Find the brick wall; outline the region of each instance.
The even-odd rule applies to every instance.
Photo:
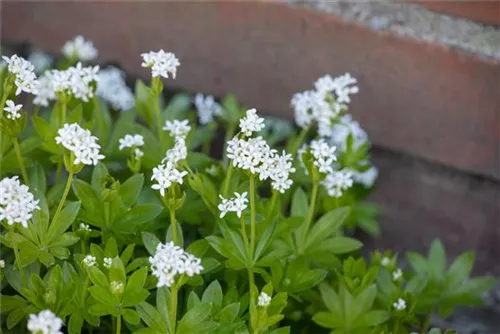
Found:
[[[372,3],[370,8],[350,3],[326,6],[324,2],[309,1],[304,3],[249,3],[221,2],[213,3],[147,2],[64,3],[60,2],[3,2],[1,28],[3,40],[12,42],[27,40],[39,48],[57,53],[63,42],[80,33],[92,40],[100,50],[100,61],[116,61],[133,74],[146,77],[147,71],[140,68],[140,52],[162,48],[175,52],[183,63],[174,87],[221,96],[232,91],[247,105],[268,113],[290,118],[289,98],[294,93],[308,88],[316,77],[325,73],[338,74],[348,71],[359,78],[361,91],[352,106],[351,112],[367,130],[375,145],[374,161],[380,168],[380,183],[372,198],[383,207],[383,238],[372,243],[397,249],[424,249],[432,238],[440,236],[453,254],[471,248],[478,252],[478,271],[500,273],[497,256],[500,252],[500,74],[499,29],[483,23],[499,24],[492,10],[466,11],[466,17],[480,22],[437,14],[415,4]],[[473,38],[451,38],[442,34],[455,33],[455,27],[466,27]],[[423,3],[428,8],[459,15],[464,13],[431,3]],[[416,12],[419,19],[417,26],[411,27]],[[431,31],[423,29],[427,16]],[[395,20],[386,15],[392,10]],[[382,13],[372,14],[383,6]]]

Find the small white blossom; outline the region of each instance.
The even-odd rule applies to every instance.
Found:
[[[318,169],[320,173],[328,174],[333,172],[332,163],[337,160],[335,154],[336,150],[336,146],[330,146],[324,139],[312,140],[310,144],[311,153],[314,159],[313,163]]]
[[[213,96],[208,95],[204,96],[201,94],[197,94],[194,99],[194,103],[198,112],[199,120],[201,124],[206,124],[212,122],[215,116],[219,116],[222,112],[222,108],[220,104],[215,101]]]
[[[0,260],[0,269],[3,269],[5,266],[5,261],[4,260]]]
[[[402,270],[398,268],[399,269],[395,270],[392,274],[392,277],[394,281],[398,281],[403,275],[403,274]]]
[[[385,267],[389,266],[391,259],[387,257],[384,256],[381,261],[381,265]]]
[[[79,228],[82,231],[86,232],[90,232],[91,230],[90,226],[89,225],[84,223],[80,223]]]
[[[7,106],[4,109],[7,113],[6,117],[9,119],[16,119],[21,118],[22,114],[18,111],[24,106],[21,104],[17,105],[11,100],[7,100],[6,103]]]
[[[98,54],[98,50],[96,49],[91,41],[85,40],[83,36],[79,35],[72,40],[66,42],[63,46],[61,50],[64,55],[68,58],[75,58],[82,61],[88,61],[96,59]]]
[[[362,184],[364,187],[369,188],[373,186],[378,176],[378,170],[373,164],[370,168],[365,171],[361,172],[353,172],[353,180],[357,183]]]
[[[144,154],[143,151],[138,148],[135,148],[134,151],[134,156],[136,160],[137,158],[137,160],[141,158]]]
[[[268,307],[270,304],[272,299],[271,298],[267,293],[263,292],[261,292],[261,293],[258,297],[258,306],[263,307]]]
[[[112,258],[106,257],[104,257],[103,262],[103,266],[108,269],[111,267],[112,263]]]
[[[352,134],[353,142],[353,148],[355,149],[365,143],[369,141],[367,133],[361,127],[357,121],[353,120],[351,115],[347,114],[339,118],[338,122],[334,124],[330,132],[325,136],[330,138],[329,139],[330,144],[337,146],[340,150],[345,151],[348,136]]]
[[[241,218],[242,213],[247,207],[248,200],[247,195],[249,193],[245,192],[241,194],[234,192],[235,197],[228,199],[226,199],[220,195],[219,196],[222,201],[218,206],[220,212],[220,218],[222,218],[229,212],[236,212],[238,218]]]
[[[290,188],[293,183],[289,176],[292,173],[296,171],[292,164],[293,159],[291,154],[287,154],[284,150],[281,155],[275,154],[273,160],[274,162],[272,166],[269,166],[271,172],[270,177],[272,181],[271,184],[274,190],[284,193],[288,189]]]
[[[261,181],[266,179],[270,176],[271,171],[268,167],[274,163],[273,159],[276,153],[276,150],[270,148],[266,141],[261,137],[242,139],[237,138],[239,137],[235,137],[227,143],[227,157],[232,160],[233,165],[244,170],[249,170],[252,174],[259,173]]]
[[[184,137],[176,137],[175,143],[173,148],[168,150],[165,157],[162,161],[162,163],[169,161],[175,165],[179,162],[179,161],[184,160],[187,158],[187,148],[186,143]]]
[[[203,269],[200,259],[184,251],[181,247],[177,246],[172,242],[168,242],[165,244],[158,244],[154,256],[150,257],[149,261],[151,265],[152,274],[158,278],[157,288],[164,286],[170,287],[175,281],[176,276],[179,275],[185,274],[190,277],[200,273]]]
[[[183,182],[183,177],[188,174],[186,171],[182,171],[178,170],[174,164],[170,161],[166,161],[165,163],[159,165],[153,169],[153,174],[151,180],[158,183],[151,185],[152,189],[159,190],[161,195],[165,197],[165,190],[169,188],[173,183],[182,184]]]
[[[191,129],[191,127],[188,120],[184,120],[180,121],[178,120],[175,120],[171,121],[166,121],[165,125],[162,129],[168,131],[172,137],[177,138],[186,138],[188,134]]]
[[[61,330],[63,325],[63,321],[55,315],[52,311],[48,310],[42,310],[38,315],[30,314],[27,326],[27,329],[33,334],[64,334]]]
[[[294,94],[292,98],[290,103],[295,113],[295,121],[298,126],[302,128],[306,128],[310,126],[313,120],[312,111],[314,104],[315,96],[313,91],[305,91]]]
[[[58,130],[58,135],[55,139],[57,144],[63,145],[67,149],[73,152],[75,157],[74,164],[75,165],[82,163],[88,165],[96,165],[104,156],[100,154],[100,146],[97,142],[98,138],[92,135],[90,131],[82,128],[76,123],[69,124],[67,122],[63,127]]]
[[[65,70],[51,70],[52,85],[55,93],[63,92],[83,101],[87,102],[95,96],[95,86],[99,79],[98,74],[99,70],[99,66],[93,66],[83,67],[79,61],[76,66],[72,66]]]
[[[57,99],[55,92],[53,77],[53,71],[46,71],[39,77],[38,84],[38,91],[33,101],[34,104],[46,107],[49,105],[49,101],[53,101]]]
[[[170,73],[175,80],[177,69],[180,63],[174,53],[168,52],[163,51],[165,50],[161,50],[157,52],[151,51],[150,52],[141,54],[143,61],[141,65],[143,67],[151,68],[152,72],[152,77],[163,76],[161,77],[168,78]]]
[[[87,255],[83,260],[83,264],[88,267],[92,267],[96,265],[96,257],[95,257],[91,255]]]
[[[52,57],[49,55],[43,52],[38,51],[34,51],[29,55],[28,60],[29,62],[33,64],[35,73],[41,73],[46,69],[50,67],[52,63]]]
[[[14,83],[17,89],[16,90],[15,95],[19,95],[23,91],[27,93],[37,94],[38,81],[34,72],[34,66],[28,61],[23,58],[16,55],[9,57],[4,56],[2,57],[4,61],[8,64],[8,70],[11,74],[15,75],[15,79]]]
[[[127,86],[125,80],[125,73],[119,69],[111,66],[99,71],[98,76],[98,80],[96,92],[96,95],[100,97],[112,106],[115,110],[125,111],[130,110],[135,104],[133,91]]]
[[[111,292],[116,295],[120,295],[122,294],[124,289],[124,285],[122,282],[118,281],[112,281],[110,284]]]
[[[254,132],[258,132],[262,130],[265,126],[264,122],[264,118],[259,117],[256,112],[256,109],[250,109],[246,111],[246,117],[240,119],[240,123],[239,123],[241,131],[244,135],[248,137],[249,136]]]
[[[216,164],[211,165],[208,169],[207,167],[205,170],[205,172],[210,175],[212,176],[216,176],[218,172],[218,169]]]
[[[404,299],[400,298],[394,303],[393,302],[393,306],[396,310],[401,311],[405,309],[406,309],[406,303]]]
[[[39,200],[35,200],[33,194],[29,192],[28,186],[22,185],[19,181],[17,176],[10,178],[5,178],[0,181],[0,221],[5,220],[8,225],[19,224],[26,228],[28,227],[28,222],[32,217],[32,212],[37,209],[40,209],[38,205]]]
[[[131,135],[133,134],[126,134],[124,137],[119,139],[119,150],[123,150],[125,148],[132,148],[144,146],[144,139],[142,135],[137,134]]]
[[[321,183],[326,189],[329,196],[334,197],[341,197],[344,191],[350,188],[353,184],[352,173],[346,170],[339,171],[333,171],[327,174],[325,178]]]

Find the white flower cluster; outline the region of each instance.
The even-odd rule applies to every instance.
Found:
[[[84,223],[80,223],[79,228],[80,231],[87,232],[91,232],[91,229],[89,225]]]
[[[39,200],[35,200],[33,194],[29,192],[28,186],[22,185],[19,181],[17,176],[9,178],[5,178],[0,181],[0,221],[6,220],[9,226],[17,223],[26,228],[28,227],[28,222],[32,217],[32,213],[35,209],[39,209],[38,204]]]
[[[381,265],[384,267],[390,266],[389,265],[391,261],[391,259],[385,256],[381,259]]]
[[[355,171],[351,172],[353,173],[353,180],[357,183],[362,184],[364,187],[369,188],[373,186],[378,176],[378,169],[374,166],[373,165],[368,163],[370,167],[366,170],[361,172]]]
[[[91,255],[87,255],[82,261],[84,265],[88,267],[92,267],[96,265],[96,257],[95,257]]]
[[[11,100],[7,100],[6,103],[7,106],[4,109],[7,113],[6,117],[9,119],[16,119],[21,118],[22,114],[18,111],[20,111],[23,105],[21,104],[17,105]]]
[[[250,109],[246,111],[246,115],[244,118],[240,119],[240,123],[239,123],[241,131],[246,137],[251,136],[253,132],[258,132],[262,130],[265,126],[264,122],[264,118],[259,117],[256,112],[256,109]]]
[[[258,297],[258,306],[263,307],[267,307],[270,305],[272,298],[266,293],[262,291]]]
[[[29,315],[29,319],[27,325],[27,329],[33,334],[64,334],[61,330],[63,325],[63,321],[55,315],[52,311],[48,310],[42,310],[38,315],[32,314]]]
[[[403,273],[401,269],[399,268],[398,268],[392,273],[392,277],[394,281],[398,281],[399,280],[403,277]]]
[[[353,138],[353,148],[357,148],[364,143],[369,141],[367,133],[361,127],[357,121],[353,120],[350,114],[342,115],[338,120],[333,126],[329,136],[329,142],[338,147],[342,151],[346,151],[346,144],[348,136],[351,134]]]
[[[227,143],[227,157],[232,160],[233,166],[249,171],[253,174],[259,174],[259,179],[263,181],[269,178],[273,181],[271,184],[274,190],[284,193],[294,183],[288,176],[295,171],[291,163],[292,159],[291,155],[283,151],[282,155],[278,155],[277,150],[271,148],[265,140],[261,136],[253,138],[239,138],[236,136]],[[249,136],[254,132],[258,132],[264,128],[264,119],[256,115],[255,108],[247,111],[246,117],[240,120],[240,125],[241,131],[245,136]]]
[[[110,284],[110,286],[112,293],[116,295],[120,295],[123,293],[124,287],[125,287],[123,283],[119,281],[112,281]]]
[[[3,269],[5,266],[5,261],[4,260],[0,260],[0,269]]]
[[[70,124],[66,123],[63,127],[58,130],[58,135],[55,139],[57,144],[63,145],[67,149],[71,151],[75,155],[74,165],[78,165],[82,163],[86,165],[96,165],[100,160],[104,158],[104,155],[100,154],[100,146],[97,142],[98,138],[92,135],[89,130],[81,128],[79,124],[75,123]]]
[[[82,63],[78,63],[76,66],[63,70],[55,70],[47,71],[42,75],[39,87],[39,92],[33,103],[38,105],[47,106],[49,101],[57,99],[57,93],[63,92],[87,103],[95,94],[95,86],[98,79],[99,66],[94,66],[82,67]]]
[[[166,161],[153,169],[153,174],[151,178],[152,181],[156,181],[158,183],[151,185],[152,189],[159,190],[161,195],[165,197],[165,190],[175,183],[179,184],[183,184],[183,176],[187,175],[187,171],[181,171],[177,168],[175,164],[170,161]]]
[[[345,169],[338,171],[333,171],[327,174],[325,178],[321,183],[325,188],[329,196],[339,198],[337,197],[341,197],[344,191],[352,187],[353,183],[353,176],[351,172]]]
[[[99,71],[96,95],[102,98],[116,110],[125,111],[129,110],[135,105],[134,96],[132,90],[126,85],[124,72],[117,68],[111,66]]]
[[[14,83],[17,88],[15,94],[18,95],[23,91],[29,93],[36,94],[38,89],[38,81],[34,72],[34,66],[28,61],[23,58],[18,56],[14,54],[14,55],[10,57],[2,56],[3,60],[8,64],[8,70],[11,74],[15,75],[15,79]]]
[[[165,125],[162,130],[168,131],[172,137],[173,137],[177,140],[178,139],[185,139],[191,129],[191,127],[188,120],[184,120],[180,121],[178,120],[175,120],[171,121],[166,121]]]
[[[29,62],[33,64],[35,73],[41,73],[46,69],[50,67],[52,63],[52,57],[49,55],[45,53],[38,51],[34,51],[29,55],[28,60]]]
[[[193,255],[186,252],[180,247],[175,245],[172,241],[165,244],[158,244],[154,256],[149,258],[149,261],[151,265],[152,274],[158,278],[157,288],[164,286],[170,287],[175,281],[175,276],[185,274],[190,277],[200,273],[203,269],[201,264],[201,260]]]
[[[359,90],[356,85],[357,80],[347,73],[336,78],[327,75],[320,78],[315,82],[315,90],[310,90],[298,93],[293,96],[291,100],[291,105],[295,112],[295,121],[299,127],[306,128],[310,126],[314,121],[317,125],[319,135],[326,137],[330,135],[333,121],[339,114],[342,110],[346,110],[351,100],[349,95],[356,94]]]
[[[133,148],[134,150],[134,154],[136,159],[138,159],[143,156],[143,152],[138,148],[144,146],[144,139],[142,135],[136,134],[134,135],[128,134],[124,136],[124,137],[119,139],[119,150],[122,150],[126,148]]]
[[[93,60],[97,58],[98,52],[91,41],[85,40],[83,36],[79,35],[72,40],[66,42],[63,46],[61,50],[64,55],[68,58],[75,58],[82,61],[88,61]]]
[[[248,200],[247,196],[247,192],[240,194],[235,191],[235,197],[228,199],[225,198],[220,195],[218,196],[223,200],[218,206],[220,213],[220,218],[222,218],[229,212],[235,212],[240,219],[242,213],[247,207]]]
[[[396,310],[401,311],[406,309],[406,303],[404,299],[400,298],[395,302],[394,301],[393,306]]]
[[[111,268],[112,262],[112,258],[106,257],[104,257],[103,260],[103,266],[108,269]]]
[[[151,68],[152,72],[152,77],[161,76],[165,78],[169,78],[169,72],[175,80],[177,69],[180,63],[174,53],[168,52],[163,51],[165,50],[161,50],[157,52],[151,51],[150,52],[141,54],[144,62],[140,65],[143,67]]]
[[[311,141],[310,146],[310,150],[314,160],[313,164],[317,167],[319,172],[325,174],[332,173],[333,169],[332,165],[337,159],[335,154],[336,150],[336,146],[331,146],[323,139],[319,139]]]
[[[199,118],[200,124],[207,124],[213,121],[215,117],[222,114],[222,108],[220,104],[215,101],[214,97],[209,95],[205,96],[201,94],[197,94],[194,99],[194,103],[198,112],[198,116]]]

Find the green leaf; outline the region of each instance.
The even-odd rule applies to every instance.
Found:
[[[328,312],[318,312],[313,316],[312,320],[316,323],[322,327],[332,329],[336,328],[338,324],[336,324],[333,320],[332,314]]]
[[[19,323],[25,316],[25,308],[17,308],[8,314],[6,322],[7,329],[11,329]]]
[[[390,313],[386,311],[378,310],[374,310],[366,313],[362,315],[360,322],[358,326],[361,327],[370,327],[377,326],[385,322],[390,319]]]
[[[375,298],[377,294],[377,288],[375,284],[373,284],[361,292],[356,298],[356,303],[358,307],[360,307],[360,312],[365,312],[372,308]]]
[[[144,181],[144,177],[143,174],[135,174],[128,179],[120,186],[119,195],[125,207],[129,208],[135,203],[142,189]]]
[[[269,225],[258,239],[257,246],[256,245],[254,256],[253,263],[256,263],[262,254],[270,244],[272,240],[273,234],[274,231],[276,226],[276,222],[273,222],[273,223]]]
[[[140,204],[128,211],[121,217],[115,220],[113,224],[113,228],[118,231],[131,233],[139,226],[145,223],[149,222],[155,218],[163,211],[163,207],[153,204]]]
[[[149,327],[153,328],[162,333],[170,333],[166,323],[162,321],[162,317],[155,307],[145,302],[144,302],[136,306],[136,309],[139,314],[141,318]]]
[[[68,247],[74,244],[80,240],[80,238],[75,235],[75,234],[71,232],[68,232],[63,234],[58,238],[51,243],[50,242],[50,247]]]
[[[81,202],[84,208],[93,216],[95,221],[102,221],[103,203],[99,196],[93,188],[87,183],[79,179],[75,179],[72,184],[73,190],[76,196]]]
[[[323,253],[342,254],[348,253],[356,250],[362,248],[362,243],[355,239],[341,236],[337,236],[323,241],[315,244],[311,244],[306,252],[309,254],[319,254]]]
[[[110,314],[112,314],[113,310],[113,307],[103,304],[95,304],[91,306],[90,306],[88,310],[89,313],[96,316],[104,316]]]
[[[308,211],[308,202],[307,197],[304,191],[300,187],[294,192],[291,204],[291,216],[294,217],[298,216],[303,217],[305,217]]]
[[[231,256],[226,241],[220,237],[214,236],[209,236],[205,238],[209,243],[214,250],[215,250],[221,255],[226,258],[228,258]]]
[[[153,234],[148,232],[142,232],[142,239],[145,247],[150,255],[154,255],[156,251],[157,246],[161,243],[159,239]]]
[[[40,192],[41,194],[45,194],[46,192],[46,175],[42,165],[40,164],[36,164],[32,167],[29,178],[30,182],[30,191],[36,190]]]
[[[119,257],[114,257],[116,258],[113,258],[111,266],[109,270],[109,277],[110,281],[118,281],[124,283],[126,280],[126,274],[124,266],[122,262]]]
[[[339,297],[331,287],[325,284],[321,284],[319,287],[321,293],[321,297],[325,305],[330,312],[336,314],[342,314],[342,311],[339,302]]]
[[[125,321],[133,325],[138,325],[140,321],[140,317],[138,313],[134,310],[130,309],[123,309],[121,312],[122,315]]]
[[[442,243],[438,240],[434,240],[431,246],[429,253],[429,262],[432,276],[438,279],[443,277],[446,266],[446,256],[444,248]]]
[[[88,290],[94,299],[100,303],[109,306],[114,306],[114,299],[109,290],[103,287],[99,286],[92,286],[88,288]]]
[[[214,305],[213,309],[216,313],[219,310],[222,304],[223,295],[221,286],[217,280],[215,280],[208,286],[203,294],[201,301],[203,305],[205,303],[210,303]]]
[[[90,279],[94,285],[102,287],[107,289],[108,285],[109,287],[109,282],[106,276],[98,268],[94,267],[89,267],[87,269]]]
[[[472,269],[474,262],[475,257],[473,252],[466,252],[457,257],[450,267],[446,274],[446,278],[447,286],[452,287],[458,286],[469,274]]]
[[[218,316],[219,320],[222,325],[226,324],[230,324],[234,322],[236,319],[238,315],[240,308],[240,304],[238,303],[233,303],[226,306],[219,312]]]
[[[47,233],[46,243],[50,243],[64,233],[71,225],[75,219],[80,209],[80,202],[70,202],[62,209],[57,221],[52,221],[52,222]]]
[[[408,261],[417,274],[424,274],[428,273],[429,269],[426,259],[421,255],[417,253],[413,252],[409,252],[408,251],[407,256]]]
[[[211,304],[204,304],[202,303],[193,309],[189,310],[179,322],[178,331],[180,333],[187,334],[189,333],[196,334],[201,332],[201,326],[205,321],[209,317],[212,306]]]
[[[343,208],[338,208],[331,211],[322,216],[314,225],[307,236],[306,249],[310,246],[318,243],[332,235],[334,235],[339,229],[345,220],[349,213],[349,207],[341,207]]]

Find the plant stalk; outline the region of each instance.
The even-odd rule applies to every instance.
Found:
[[[121,314],[118,314],[116,324],[116,334],[121,334]]]
[[[250,243],[251,257],[253,261],[254,250],[255,252],[256,226],[256,221],[255,216],[256,218],[255,197],[255,176],[251,174],[250,179],[250,205],[251,211],[250,209],[251,217],[251,230]]]
[[[177,225],[175,215],[175,210],[171,209],[169,209],[170,213],[170,217],[172,229],[172,241],[173,241],[175,245],[179,245],[179,241],[177,238]]]
[[[13,138],[13,143],[14,149],[21,171],[21,172],[25,185],[29,186],[29,179],[26,170],[21,153],[21,152],[18,140],[17,138]]]
[[[305,244],[309,229],[312,223],[313,217],[314,219],[315,205],[316,201],[319,187],[319,183],[317,181],[313,181],[312,195],[308,213],[302,233],[301,244],[300,242],[299,248],[304,246],[303,245]]]
[[[17,244],[15,241],[14,230],[14,226],[11,227],[9,231],[11,240],[12,240],[12,244],[14,252],[15,257],[15,261],[17,265],[18,270],[20,274],[23,285],[25,282],[25,277],[24,273],[20,260],[19,252],[18,251]]]
[[[228,196],[231,180],[234,168],[233,164],[231,162],[228,167],[227,173],[226,177],[224,181],[224,185],[222,193],[222,195],[225,199]]]
[[[175,284],[171,287],[170,292],[171,310],[170,314],[170,318],[171,334],[175,334],[176,332],[177,311],[178,297],[178,290],[177,285],[176,287]]]
[[[68,179],[67,180],[65,189],[62,197],[59,203],[55,213],[52,220],[52,223],[56,222],[58,217],[59,216],[64,204],[69,192],[71,185],[73,177],[73,175],[74,175],[72,171],[69,171]]]

